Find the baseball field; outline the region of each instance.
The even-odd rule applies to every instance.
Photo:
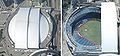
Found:
[[[91,41],[95,43],[100,45],[101,43],[101,22],[100,22],[96,20],[91,20],[82,25],[79,29],[79,34]]]

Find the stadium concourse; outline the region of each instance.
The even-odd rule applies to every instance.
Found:
[[[83,27],[87,22],[94,21],[95,21],[96,24],[96,21],[101,22],[100,19],[101,21],[101,8],[99,7],[89,6],[87,7],[80,8],[73,12],[71,16],[70,16],[66,22],[66,33],[71,42],[72,43],[76,46],[75,50],[80,51],[100,51],[101,47],[100,48],[100,44],[95,44],[99,42],[95,42],[95,40],[93,39],[90,38],[98,38],[99,40],[97,41],[100,41],[100,37],[93,37],[95,36],[91,37],[86,37],[82,31],[80,31],[82,25]],[[84,29],[85,31],[90,30],[88,28],[86,29],[87,28]],[[100,29],[97,25],[96,27]],[[93,35],[95,33],[94,31]],[[89,33],[88,36],[90,36]],[[81,34],[82,32],[82,36]]]

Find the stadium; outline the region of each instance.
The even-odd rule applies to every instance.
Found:
[[[66,22],[66,29],[65,27],[66,31],[66,35],[67,33],[68,38],[71,42],[73,44],[76,46],[76,49],[74,49],[81,52],[84,51],[82,52],[87,51],[91,51],[95,52],[97,51],[101,51],[101,8],[96,6],[85,6],[87,7],[83,7],[76,10],[69,16]]]
[[[60,9],[60,3],[59,5],[60,0],[0,0],[0,56],[60,56],[61,45],[60,44],[60,30],[58,26],[60,25],[60,17],[57,16],[60,16],[60,12],[59,7]],[[57,47],[58,45],[59,47],[59,48]],[[58,50],[60,51],[57,51]]]

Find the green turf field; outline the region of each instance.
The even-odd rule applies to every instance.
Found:
[[[90,40],[94,42],[95,42],[95,43],[100,45],[101,43],[101,23],[100,22],[95,20],[90,20],[92,21],[89,21],[80,27],[80,34]]]

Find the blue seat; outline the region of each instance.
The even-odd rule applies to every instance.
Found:
[[[83,39],[83,38],[76,37],[80,39],[76,39],[76,40],[79,44]]]
[[[80,42],[83,46],[83,44],[86,39],[83,38],[84,39]]]
[[[86,46],[89,46],[90,45],[90,41],[89,40],[86,44]]]
[[[86,45],[86,44],[88,41],[89,40],[85,40],[83,44]]]

